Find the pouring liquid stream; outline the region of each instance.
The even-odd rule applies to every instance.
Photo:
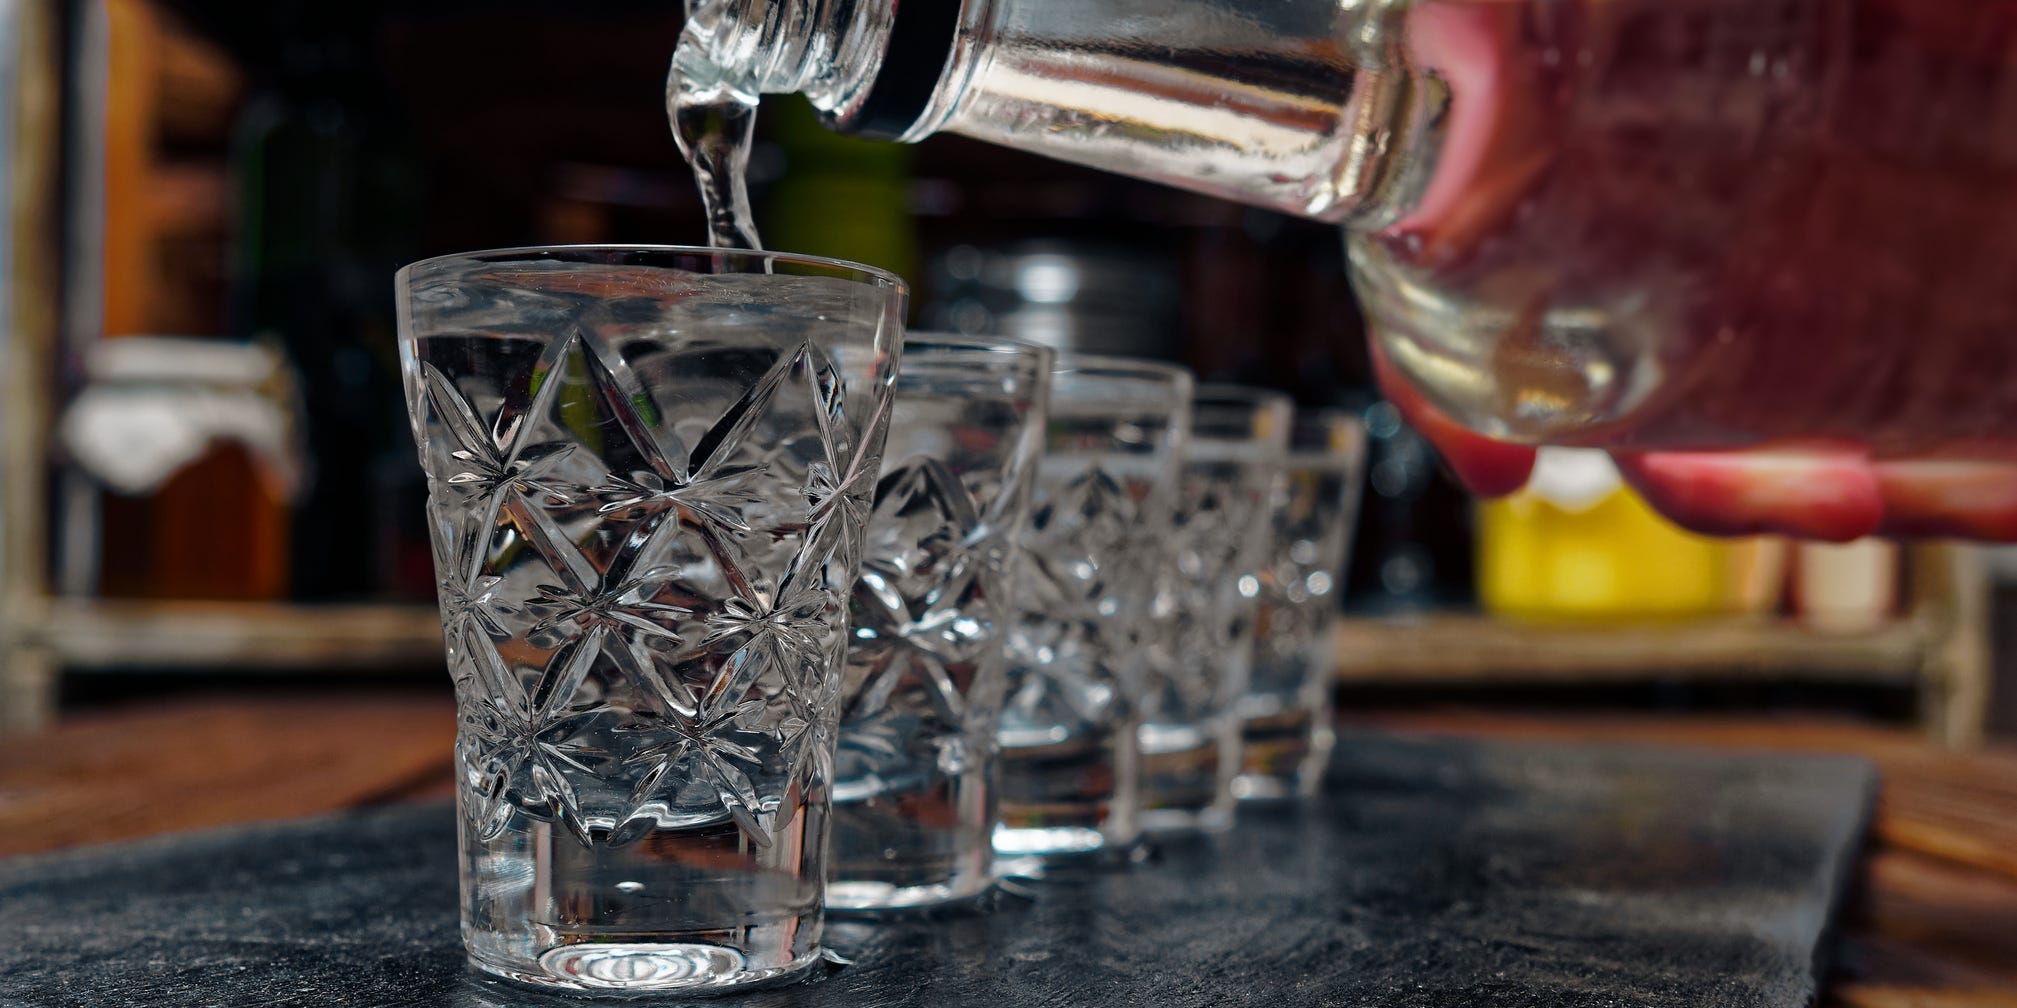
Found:
[[[675,142],[695,176],[707,221],[710,248],[758,250],[762,247],[755,225],[747,185],[747,167],[753,143],[757,106],[755,95],[745,97],[718,83],[720,76],[709,67],[696,67],[692,47],[683,45],[668,74],[666,90],[667,112]]]

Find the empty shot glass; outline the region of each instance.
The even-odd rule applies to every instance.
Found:
[[[1189,424],[1191,377],[1182,368],[1142,361],[1065,354],[1053,375],[1051,417],[1024,542],[1016,621],[1010,630],[1008,691],[999,735],[1002,824],[994,834],[997,855],[1075,856],[1125,849],[1135,843],[1138,772],[1133,700],[1139,690],[1142,632],[1155,587],[1151,557],[1167,532],[1179,457]]]
[[[1186,444],[1170,530],[1158,548],[1157,589],[1145,652],[1149,657],[1140,695],[1141,827],[1150,833],[1224,829],[1232,823],[1232,782],[1241,765],[1238,702],[1247,689],[1270,512],[1288,441],[1292,407],[1289,397],[1269,390],[1226,385],[1202,385],[1193,397],[1192,434]]]
[[[995,790],[997,733],[1005,684],[1004,626],[1010,619],[1020,543],[1043,438],[1054,351],[1034,344],[911,333],[906,340],[883,466],[867,527],[861,575],[854,589],[834,787],[833,848],[826,904],[830,910],[866,911],[930,906],[974,898],[993,886],[992,834],[999,815]]]
[[[896,276],[862,266],[779,254],[674,248],[567,247],[456,254],[409,265],[398,276],[401,363],[413,430],[430,489],[428,507],[448,659],[458,699],[457,784],[464,945],[477,968],[518,981],[579,992],[630,993],[721,989],[788,978],[820,960],[831,776],[848,600],[883,445],[906,291]]]
[[[1268,560],[1262,570],[1258,631],[1249,688],[1240,702],[1244,750],[1242,770],[1233,783],[1234,795],[1243,800],[1271,800],[1313,794],[1320,786],[1334,740],[1332,721],[1336,634],[1344,576],[1364,471],[1365,433],[1360,418],[1341,410],[1303,410],[1295,418],[1288,457],[1273,508]]]

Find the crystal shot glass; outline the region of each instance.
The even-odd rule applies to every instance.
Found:
[[[1193,397],[1192,434],[1186,444],[1170,526],[1157,557],[1155,601],[1145,649],[1148,659],[1139,699],[1142,827],[1152,833],[1223,830],[1232,824],[1233,781],[1242,761],[1238,703],[1247,690],[1270,517],[1288,441],[1292,404],[1287,395],[1263,389],[1226,385],[1202,385]]]
[[[1022,549],[1024,565],[1008,640],[1008,684],[999,736],[1002,822],[994,837],[999,855],[1069,857],[1127,848],[1138,838],[1139,764],[1136,706],[1143,666],[1143,636],[1154,596],[1153,557],[1169,526],[1182,447],[1188,431],[1192,377],[1182,368],[1138,360],[1064,354],[1053,376],[1050,420]]]
[[[887,272],[835,261],[768,253],[658,247],[581,246],[455,254],[408,265],[398,276],[401,363],[412,426],[429,486],[428,512],[450,670],[458,699],[457,783],[463,942],[480,970],[544,987],[591,993],[701,992],[785,980],[819,961],[834,760],[848,605],[880,461],[902,331],[905,285]]]
[[[1054,351],[1036,344],[913,333],[906,340],[883,465],[867,524],[861,575],[854,588],[834,789],[833,849],[827,899],[829,910],[863,912],[923,907],[973,899],[993,886],[992,837],[998,819],[997,738],[1007,674],[1005,640],[1021,566],[1020,550],[1046,425]]]
[[[1319,789],[1334,741],[1332,718],[1337,626],[1341,615],[1342,588],[1365,467],[1365,430],[1358,417],[1344,410],[1298,410],[1291,435],[1291,445],[1273,506],[1267,556],[1262,572],[1255,652],[1249,686],[1239,705],[1244,744],[1243,763],[1232,790],[1240,800],[1269,800],[1311,795]]]

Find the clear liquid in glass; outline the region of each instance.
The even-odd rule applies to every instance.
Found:
[[[538,249],[440,258],[402,270],[402,371],[430,493],[428,510],[459,721],[456,751],[465,945],[483,970],[555,989],[619,993],[717,990],[797,976],[818,961],[844,616],[887,407],[899,287],[891,278],[841,278],[838,266],[658,249]]]
[[[1027,521],[1052,355],[1027,345],[966,342],[913,333],[907,341],[890,424],[889,440],[864,541],[862,573],[854,588],[835,771],[833,848],[827,903],[830,910],[871,912],[973,901],[994,885],[992,839],[999,812],[996,790],[997,735],[1007,677],[1004,638],[1022,573],[1018,548]]]
[[[1255,652],[1248,689],[1239,706],[1244,739],[1243,764],[1233,783],[1234,794],[1243,800],[1279,799],[1313,794],[1320,786],[1334,741],[1331,723],[1336,650],[1334,635],[1340,615],[1339,591],[1353,520],[1359,474],[1356,455],[1295,452],[1288,459],[1283,497],[1275,509],[1272,553],[1262,572]]]

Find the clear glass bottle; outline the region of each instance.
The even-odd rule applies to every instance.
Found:
[[[2017,458],[2017,298],[2008,294],[2017,253],[2017,0],[972,0],[897,5],[893,0],[693,0],[680,61],[739,93],[803,91],[836,129],[909,141],[946,131],[1346,226],[1354,280],[1387,363],[1451,416],[1481,433],[1516,441],[1688,450],[1826,442],[1879,457]]]

